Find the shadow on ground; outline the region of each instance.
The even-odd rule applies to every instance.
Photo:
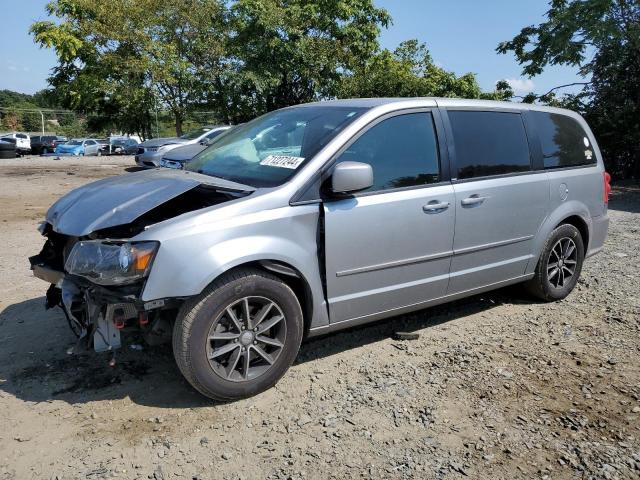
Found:
[[[625,181],[623,182],[619,182],[614,185],[611,193],[608,206],[609,210],[616,210],[631,213],[640,213],[640,184],[634,181]]]
[[[44,298],[36,298],[9,306],[0,313],[0,390],[25,401],[38,402],[62,400],[72,404],[129,397],[137,404],[165,408],[193,408],[211,406],[211,402],[193,390],[182,377],[174,361],[170,346],[153,347],[143,346],[143,350],[131,350],[129,343],[139,343],[136,337],[125,338],[125,347],[116,352],[116,366],[110,367],[108,363],[112,354],[88,351],[68,356],[67,349],[75,344],[75,339],[67,326],[63,314],[58,310],[43,311]],[[489,310],[503,303],[531,302],[530,298],[525,298],[517,287],[510,287],[463,300],[309,340],[304,343],[295,364],[297,365],[357,348],[386,339],[398,331],[411,332],[432,327],[476,313]]]

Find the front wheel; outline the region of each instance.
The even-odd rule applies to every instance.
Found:
[[[563,299],[572,291],[577,283],[582,268],[584,257],[584,245],[582,237],[578,229],[570,224],[563,224],[556,228],[547,240],[537,264],[534,277],[525,284],[528,291],[542,300],[551,301]]]
[[[227,401],[250,397],[270,388],[283,376],[296,357],[302,340],[303,330],[303,319],[301,307],[293,291],[275,276],[259,270],[247,269],[234,272],[216,281],[195,299],[185,303],[179,312],[173,333],[173,352],[180,371],[193,387],[206,396],[216,400]]]

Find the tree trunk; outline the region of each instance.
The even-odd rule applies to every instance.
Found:
[[[174,112],[175,122],[176,136],[180,137],[183,133],[183,116],[182,114],[178,112]]]

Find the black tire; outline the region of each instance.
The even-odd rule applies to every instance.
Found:
[[[198,296],[186,302],[180,310],[173,331],[173,352],[179,369],[188,382],[203,395],[218,401],[230,401],[250,397],[271,388],[286,372],[297,356],[303,335],[303,315],[298,299],[290,287],[269,273],[254,269],[242,269],[223,276],[208,287]],[[275,304],[284,317],[277,328],[283,328],[285,333],[274,361],[270,365],[257,367],[265,370],[254,378],[239,379],[242,373],[229,366],[233,360],[227,360],[227,367],[237,379],[222,378],[221,365],[214,365],[215,361],[209,358],[216,347],[212,347],[211,332],[228,317],[228,307],[233,309],[235,302],[240,302],[247,297],[264,299]],[[251,342],[242,351],[246,349],[249,360],[248,365],[264,362]],[[244,354],[236,353],[243,356],[237,366],[244,371]],[[241,342],[234,340],[238,349],[244,339],[240,338]],[[234,349],[229,358],[236,354]],[[261,349],[265,344],[257,344]],[[258,337],[254,337],[254,346]],[[231,340],[226,344],[231,346]]]
[[[534,296],[548,302],[560,300],[569,295],[576,285],[580,275],[584,259],[584,242],[578,229],[570,224],[561,224],[551,234],[545,244],[537,264],[534,277],[525,284],[525,288]],[[566,256],[562,254],[558,257],[558,252],[566,253],[564,245],[575,246],[575,254],[571,250],[571,254]],[[574,267],[573,273],[569,276],[569,271],[572,266]],[[563,275],[561,280],[560,273]],[[568,262],[576,262],[571,264]]]
[[[16,158],[16,154],[15,150],[0,150],[0,159],[11,159]]]

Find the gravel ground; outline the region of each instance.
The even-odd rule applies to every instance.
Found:
[[[611,230],[605,251],[587,262],[577,289],[564,302],[539,304],[513,287],[304,343],[296,364],[275,388],[250,400],[215,405],[194,392],[180,376],[168,347],[120,351],[116,367],[110,368],[104,355],[68,356],[65,351],[74,342],[60,311],[43,311],[45,284],[31,276],[26,258],[38,252],[43,241],[35,229],[50,204],[64,192],[94,179],[122,173],[134,165],[132,157],[64,159],[26,158],[0,162],[0,412],[0,479],[57,478],[225,479],[432,478],[640,478],[640,289],[637,282],[640,245],[640,188],[616,187],[610,204]],[[418,340],[400,341],[391,337],[398,330],[420,333]]]

